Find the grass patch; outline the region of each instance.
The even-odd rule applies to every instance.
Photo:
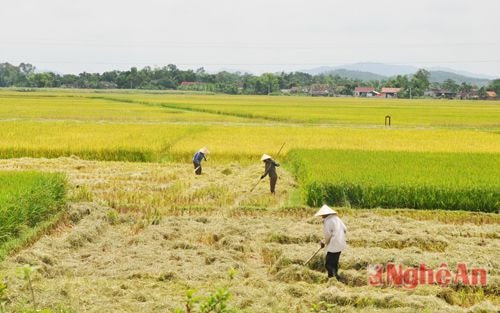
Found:
[[[66,182],[65,177],[60,174],[55,174],[31,172],[0,172],[0,184],[2,187],[0,190],[0,259],[4,258],[6,254],[22,245],[29,243],[31,239],[45,229],[49,228],[53,222],[59,219],[65,198]]]

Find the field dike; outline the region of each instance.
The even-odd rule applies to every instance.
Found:
[[[170,312],[183,305],[186,289],[195,288],[198,296],[206,296],[219,287],[227,287],[231,293],[230,306],[242,312],[309,312],[312,308],[330,307],[329,312],[498,312],[500,305],[499,238],[493,235],[500,232],[499,215],[462,212],[458,213],[438,211],[370,210],[337,209],[348,228],[349,247],[341,255],[341,282],[328,280],[323,269],[324,255],[318,255],[306,266],[301,265],[317,248],[317,242],[322,236],[321,221],[311,216],[315,209],[293,207],[289,200],[295,183],[290,175],[281,169],[277,196],[268,196],[267,181],[257,187],[254,193],[245,192],[256,182],[262,170],[260,163],[244,166],[237,164],[206,164],[205,174],[198,178],[191,174],[191,164],[155,164],[83,161],[76,158],[42,159],[23,159],[0,160],[0,169],[20,170],[33,169],[64,172],[69,180],[70,200],[67,220],[35,243],[0,263],[0,279],[7,284],[6,305],[9,312],[19,312],[22,305],[31,306],[31,296],[17,270],[26,264],[39,267],[33,277],[34,294],[39,307],[63,306],[77,312]],[[367,265],[389,262],[413,267],[423,263],[436,269],[445,261],[451,269],[459,262],[488,269],[488,286],[479,290],[459,287],[420,286],[414,289],[391,287],[370,287],[367,283]],[[441,215],[454,217],[440,220]]]

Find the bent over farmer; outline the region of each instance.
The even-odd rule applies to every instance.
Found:
[[[327,270],[329,278],[334,277],[339,280],[338,270],[339,266],[339,260],[341,252],[346,248],[346,234],[347,228],[339,217],[336,211],[324,204],[315,215],[323,217],[323,224],[324,238],[320,243],[322,249],[326,246],[326,259],[325,266]]]
[[[194,154],[193,159],[194,170],[197,176],[202,174],[202,169],[201,164],[202,160],[207,160],[206,157],[207,154],[209,154],[208,148],[204,147]]]
[[[276,167],[280,167],[280,164],[273,160],[270,155],[264,154],[261,158],[261,162],[262,160],[265,164],[265,171],[263,175],[261,175],[261,179],[265,178],[268,174],[269,175],[270,181],[270,190],[273,195],[275,192],[275,188],[278,177],[277,173],[276,172]]]

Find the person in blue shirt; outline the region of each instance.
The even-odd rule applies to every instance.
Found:
[[[194,154],[193,158],[193,162],[194,168],[196,175],[201,175],[202,173],[202,169],[201,164],[202,160],[207,160],[206,157],[207,154],[209,154],[208,148],[204,147]]]

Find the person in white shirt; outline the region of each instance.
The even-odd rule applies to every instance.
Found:
[[[346,234],[347,228],[339,217],[336,211],[324,204],[315,215],[323,217],[323,229],[325,238],[320,242],[321,248],[326,247],[327,252],[325,266],[327,270],[329,278],[334,277],[339,280],[338,270],[340,254],[346,247]]]

